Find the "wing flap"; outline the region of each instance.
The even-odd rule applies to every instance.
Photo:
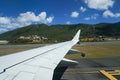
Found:
[[[80,51],[75,49],[70,49],[68,53],[66,54],[75,54],[80,53]]]
[[[76,61],[65,58],[63,58],[63,61],[73,63],[79,63]]]

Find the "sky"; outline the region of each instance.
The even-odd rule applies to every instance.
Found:
[[[61,24],[76,24],[81,23],[94,24],[106,22],[107,23],[112,23],[119,22],[120,20],[120,0],[0,0],[0,34],[14,29],[26,26],[32,24],[39,24],[43,23],[48,25]]]

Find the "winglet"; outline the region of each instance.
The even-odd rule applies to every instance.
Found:
[[[72,41],[77,42],[79,41],[79,38],[81,30],[78,30],[78,31],[72,40]]]

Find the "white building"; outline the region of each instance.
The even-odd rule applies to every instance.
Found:
[[[0,40],[0,44],[8,44],[8,41],[6,40]]]

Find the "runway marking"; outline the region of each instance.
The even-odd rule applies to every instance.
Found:
[[[101,70],[99,71],[111,80],[119,80],[113,76],[115,75],[120,75],[120,70],[109,71]]]
[[[115,75],[120,75],[120,70],[116,70],[114,71],[118,73]]]
[[[63,73],[66,74],[94,74],[101,73],[109,79],[112,80],[119,80],[115,77],[113,76],[117,75],[120,75],[120,70],[116,70],[108,71],[103,70],[97,71],[98,70],[92,71],[81,71],[77,70],[79,71],[67,71]]]

